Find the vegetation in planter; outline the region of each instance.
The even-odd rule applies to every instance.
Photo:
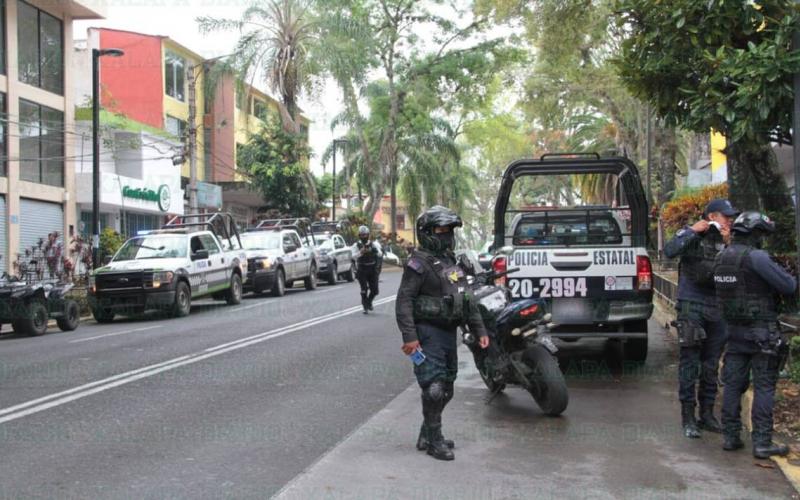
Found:
[[[726,184],[712,184],[699,189],[685,190],[677,193],[673,199],[662,206],[660,214],[665,230],[666,238],[672,238],[678,230],[688,224],[692,224],[701,218],[705,207],[710,200],[717,198],[727,198],[728,194],[728,189]]]

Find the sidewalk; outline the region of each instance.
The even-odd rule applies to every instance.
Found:
[[[756,467],[748,448],[740,453],[723,452],[719,435],[707,435],[701,440],[687,440],[681,436],[675,387],[674,347],[663,332],[655,335],[647,367],[642,372],[612,376],[601,362],[575,361],[581,367],[569,377],[570,405],[562,418],[545,418],[529,395],[519,388],[509,388],[488,407],[483,401],[488,394],[464,347],[460,352],[460,371],[455,397],[444,414],[444,433],[456,441],[456,461],[438,462],[414,448],[421,418],[418,387],[411,386],[304,473],[287,485],[276,497],[284,499],[327,498],[414,499],[617,498],[790,498],[797,494],[777,469]],[[566,348],[586,359],[586,350],[579,345]]]

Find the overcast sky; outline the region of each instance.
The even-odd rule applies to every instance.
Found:
[[[238,18],[251,0],[106,0],[107,10],[107,19],[100,21],[76,21],[74,35],[76,39],[86,39],[86,30],[90,27],[103,27],[127,30],[148,34],[167,36],[190,49],[208,58],[229,54],[238,38],[237,33],[227,33],[204,36],[199,33],[195,19],[200,16]],[[338,91],[335,85],[329,85],[320,96],[315,96],[313,101],[303,97],[300,104],[307,116],[314,122],[310,131],[310,139],[315,155],[311,162],[314,172],[319,175],[323,171],[318,161],[323,151],[333,138],[329,125],[330,121],[341,109]],[[267,91],[263,83],[255,85],[263,90]]]

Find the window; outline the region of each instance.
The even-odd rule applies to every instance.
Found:
[[[344,241],[343,241],[341,237],[335,237],[334,239],[335,247],[336,249],[340,249],[345,247]]]
[[[584,213],[574,213],[560,214],[555,211],[539,214],[534,214],[522,217],[514,230],[514,245],[538,246],[618,244],[623,242],[620,228],[610,212],[588,211]]]
[[[28,101],[20,99],[20,179],[27,181],[61,187],[64,185],[64,116],[62,112]]]
[[[165,93],[170,96],[184,103],[186,94],[185,90],[186,86],[186,61],[178,55],[168,50],[165,55]]]
[[[292,233],[290,234],[292,242],[297,248],[302,248],[303,246],[299,237],[297,234]]]
[[[5,117],[9,116],[7,114],[6,96],[5,93],[0,92],[0,116],[3,116],[0,120],[0,156],[3,156],[0,160],[0,176],[7,176],[7,159],[8,155],[7,142],[7,122]]]
[[[258,99],[254,99],[253,112],[252,114],[256,117],[262,120],[266,121],[268,116],[268,108],[266,103]]]
[[[396,217],[396,229],[399,230],[404,230],[406,229],[405,220],[405,215],[403,214],[397,214]]]
[[[131,212],[122,212],[122,234],[126,235],[128,238],[135,236],[142,231],[149,231],[161,228],[161,221],[160,216]]]
[[[167,115],[165,121],[165,130],[169,133],[177,137],[182,140],[186,137],[185,136],[187,126],[186,122],[177,118]]]
[[[92,227],[92,212],[85,211],[81,211],[79,231],[82,236],[89,237],[93,234]],[[108,214],[104,214],[100,213],[98,219],[100,226],[100,233],[108,226]]]
[[[18,41],[19,53],[18,60],[19,80],[23,82],[63,96],[64,86],[64,75],[63,60],[64,56],[63,29],[62,21],[22,1],[18,0]]]
[[[203,234],[199,236],[204,248],[209,251],[209,255],[213,255],[220,252],[219,246],[213,236],[207,234]]]

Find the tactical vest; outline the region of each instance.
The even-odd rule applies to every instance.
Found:
[[[367,247],[368,251],[363,255],[359,254],[357,258],[358,266],[365,267],[375,266],[377,263],[377,256],[374,250],[374,245],[371,239],[366,244],[358,240],[357,247],[359,251]]]
[[[715,284],[714,275],[715,258],[724,247],[723,241],[719,232],[714,229],[710,229],[708,233],[700,238],[699,244],[689,250],[685,256],[681,259],[680,268],[680,273],[684,275],[700,288],[713,289]]]
[[[777,320],[777,309],[774,297],[774,291],[770,285],[751,269],[749,255],[752,251],[753,247],[730,247],[719,254],[715,262],[714,275],[715,291],[723,316],[728,322],[744,324],[749,324],[755,322],[773,322]]]
[[[467,275],[459,265],[445,262],[433,255],[423,251],[418,250],[414,252],[414,256],[420,259],[425,268],[425,273],[436,277],[439,284],[438,294],[431,290],[423,290],[414,300],[414,320],[419,321],[426,321],[438,324],[454,325],[465,323],[469,315],[469,309],[470,305],[467,293]]]

